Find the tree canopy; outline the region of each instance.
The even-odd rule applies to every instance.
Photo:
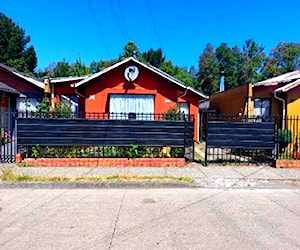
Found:
[[[30,36],[25,35],[25,30],[23,29],[10,18],[6,16],[2,13],[0,13],[0,62],[15,68],[20,71],[28,73],[33,73],[37,65],[37,58],[36,53],[32,45],[28,47],[27,46],[30,41]]]

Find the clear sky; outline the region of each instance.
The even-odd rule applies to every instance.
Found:
[[[152,48],[156,49],[162,47],[163,51],[167,58],[177,65],[186,67],[197,66],[199,57],[208,42],[215,47],[224,42],[230,46],[237,45],[241,47],[246,39],[252,38],[260,44],[265,46],[267,54],[279,41],[300,42],[300,0],[183,0],[68,0],[0,0],[0,11],[7,15],[22,27],[31,38],[31,43],[35,48],[38,58],[38,68],[43,69],[51,63],[65,59],[71,63],[80,57],[82,61],[88,65],[93,60],[97,61],[115,58],[121,53],[125,44],[129,40],[135,42],[142,52]]]

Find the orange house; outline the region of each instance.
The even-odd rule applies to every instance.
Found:
[[[86,112],[109,113],[133,113],[138,116],[139,113],[148,114],[158,114],[166,112],[170,108],[176,106],[187,115],[193,115],[195,120],[195,140],[199,140],[199,101],[209,98],[207,96],[186,85],[173,77],[154,67],[143,63],[131,57],[122,61],[95,74],[77,80],[73,78],[57,79],[51,81],[54,87],[54,93],[58,95],[74,95],[78,96],[79,111]]]
[[[258,117],[281,116],[300,116],[300,70],[295,71],[291,72],[256,83],[249,83],[244,85],[211,95],[209,100],[210,104],[210,109],[215,110],[222,114],[239,114]]]

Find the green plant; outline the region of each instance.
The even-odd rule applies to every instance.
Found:
[[[290,130],[286,129],[279,129],[278,132],[278,142],[283,144],[287,146],[288,144],[292,142],[292,132]]]
[[[34,146],[32,148],[32,156],[35,158],[40,158],[42,154],[41,153],[41,147],[38,145]]]
[[[279,129],[278,132],[277,136],[279,145],[279,151],[282,152],[288,145],[288,144],[292,142],[292,132],[290,130],[286,129]]]
[[[36,118],[44,118],[48,117],[49,110],[50,104],[51,103],[49,98],[47,97],[46,97],[42,99],[42,101],[38,103],[36,107],[37,111],[34,115]]]
[[[0,134],[1,140],[1,144],[4,145],[8,143],[12,142],[12,138],[10,132],[5,131],[5,129],[4,128],[0,128]]]
[[[72,118],[73,114],[72,113],[71,105],[70,104],[65,102],[62,102],[58,104],[57,105],[53,110],[52,113],[54,118]]]
[[[174,107],[170,107],[164,114],[163,112],[163,120],[182,120],[184,117],[182,112],[180,112],[176,106],[172,106]]]
[[[138,147],[137,145],[130,145],[132,146],[128,148],[127,153],[127,157],[130,158],[137,158],[139,156]]]

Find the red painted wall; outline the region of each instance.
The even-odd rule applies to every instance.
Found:
[[[190,102],[190,114],[195,116],[195,139],[198,139],[199,124],[198,123],[198,102],[202,98],[189,91],[187,92],[186,96],[179,98],[178,97],[184,94],[184,89],[172,82],[139,65],[136,65],[139,70],[139,77],[133,82],[127,82],[124,77],[124,71],[127,67],[135,64],[136,63],[129,62],[118,67],[97,78],[94,79],[78,88],[78,91],[86,96],[85,103],[85,112],[109,112],[109,94],[154,94],[154,113],[162,113],[167,111],[171,107],[177,105],[177,102]]]
[[[69,81],[63,82],[53,83],[54,87],[54,94],[63,95],[75,95],[75,89],[71,87],[71,83],[72,84],[80,81],[77,80],[77,81],[72,80],[74,81]]]
[[[1,68],[0,69],[0,81],[8,85],[17,90],[21,93],[26,94],[38,94],[43,93],[44,90],[25,80],[20,78],[9,72]]]

